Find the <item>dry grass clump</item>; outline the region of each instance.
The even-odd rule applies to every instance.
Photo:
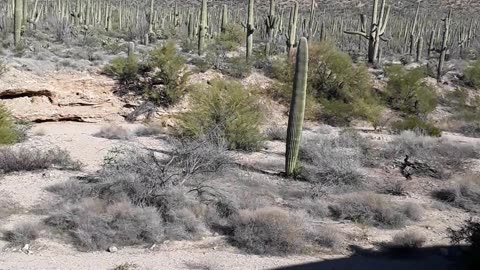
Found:
[[[337,203],[330,205],[331,216],[337,219],[345,219],[376,227],[389,228],[398,228],[404,226],[408,220],[417,220],[421,218],[422,210],[416,204],[407,204],[399,205],[377,194],[365,192],[348,194],[341,198]]]
[[[135,130],[135,135],[139,137],[148,137],[157,135],[162,133],[162,131],[163,131],[161,127],[153,125],[146,125],[148,126],[143,126]]]
[[[138,265],[131,263],[122,263],[124,264],[119,265],[112,269],[113,270],[131,270],[138,269],[139,267]]]
[[[274,125],[276,126],[271,126],[265,130],[265,136],[268,140],[273,141],[286,141],[287,134],[287,130],[285,127]]]
[[[294,215],[286,211],[279,208],[264,208],[256,210],[242,210],[235,216],[231,222],[233,229],[233,234],[232,238],[237,246],[248,252],[256,254],[264,254],[281,255],[293,253],[298,253],[304,250],[306,244],[305,233],[305,226],[301,219]]]
[[[403,160],[407,154],[412,162],[417,162],[423,165],[415,170],[414,175],[424,175],[439,178],[444,178],[448,176],[447,169],[451,172],[460,171],[464,170],[470,159],[478,158],[479,154],[476,148],[469,145],[462,145],[449,143],[444,140],[425,136],[411,131],[404,131],[390,142],[386,146],[383,150],[383,157],[390,161],[397,159]]]
[[[37,224],[25,223],[11,230],[3,231],[3,239],[9,243],[14,246],[24,246],[25,244],[29,244],[38,238],[40,234],[41,227]]]
[[[468,211],[476,212],[480,212],[480,175],[467,175],[462,179],[455,182],[452,187],[448,188],[441,189],[433,192],[432,195],[435,199],[445,202],[453,206],[464,209]]]
[[[48,150],[43,150],[35,148],[29,148],[23,147],[17,148],[9,147],[0,149],[0,172],[6,173],[24,171],[32,171],[52,168],[70,170],[79,170],[82,165],[77,161],[72,160],[72,159],[67,151],[56,148]]]
[[[419,232],[410,230],[411,231],[406,231],[395,234],[391,242],[387,244],[388,249],[396,254],[402,254],[414,252],[423,246],[427,240],[425,236]]]
[[[304,140],[300,149],[300,157],[302,164],[300,176],[308,181],[324,186],[332,186],[336,187],[341,186],[360,186],[364,177],[359,170],[362,164],[362,160],[366,157],[365,152],[365,146],[366,142],[357,134],[349,132],[345,132],[334,138],[324,135]]]
[[[96,137],[104,138],[108,139],[117,140],[126,140],[130,139],[132,135],[131,135],[130,131],[120,126],[114,125],[110,125],[108,126],[102,127],[100,131],[93,135]]]

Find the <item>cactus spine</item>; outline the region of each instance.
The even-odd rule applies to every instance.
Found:
[[[255,30],[254,6],[254,0],[249,0],[248,9],[248,14],[247,23],[245,27],[246,29],[246,60],[249,61],[251,57],[253,50],[253,34]]]
[[[200,17],[201,17],[199,26],[198,35],[198,54],[202,56],[203,52],[205,44],[205,37],[208,29],[207,28],[207,0],[202,0],[202,4]]]
[[[22,25],[23,19],[23,0],[15,0],[14,15],[14,45],[19,47],[21,40]]]
[[[287,175],[290,176],[294,174],[297,167],[297,162],[303,126],[306,98],[306,94],[308,74],[308,43],[306,38],[302,37],[298,46],[293,87],[292,100],[291,100],[287,132],[286,153],[285,170]]]

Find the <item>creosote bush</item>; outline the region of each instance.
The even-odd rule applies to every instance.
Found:
[[[257,150],[262,144],[264,139],[260,129],[260,125],[263,119],[263,114],[259,106],[258,99],[254,93],[248,91],[238,82],[217,79],[210,82],[209,85],[199,85],[197,90],[192,93],[191,98],[192,105],[191,110],[180,117],[180,131],[184,136],[191,137],[200,137],[214,130],[220,134],[225,140],[229,149],[250,150]]]
[[[67,151],[56,148],[47,150],[42,150],[34,148],[21,147],[17,148],[9,147],[9,148],[0,148],[0,171],[6,173],[24,171],[32,171],[52,168],[71,170],[79,170],[82,165],[77,161],[72,160],[72,159]]]
[[[427,240],[425,236],[419,232],[410,230],[411,231],[406,231],[395,234],[391,242],[387,244],[388,249],[392,252],[399,255],[414,252],[423,246]]]
[[[22,224],[18,226],[11,230],[3,231],[3,240],[8,241],[12,246],[22,247],[26,244],[30,244],[39,237],[40,233],[40,225],[29,223],[25,223],[27,224]]]
[[[227,25],[224,32],[220,33],[219,35],[215,37],[215,42],[212,46],[218,47],[215,50],[229,51],[233,51],[237,49],[245,40],[245,33],[240,25],[231,23]]]
[[[425,134],[426,135],[434,137],[440,137],[442,133],[442,130],[434,125],[422,119],[417,116],[407,116],[405,119],[399,120],[393,123],[392,124],[392,130],[398,134],[404,131],[413,131]]]
[[[398,228],[404,226],[408,220],[413,220],[415,221],[419,219],[421,211],[417,205],[408,204],[398,205],[385,198],[377,194],[361,192],[362,193],[357,193],[349,194],[341,198],[337,203],[330,205],[331,216],[337,219],[345,219],[372,226],[386,228]]]
[[[11,144],[17,141],[18,139],[18,135],[19,135],[15,129],[13,122],[9,113],[4,106],[0,103],[0,145],[5,144]]]
[[[452,186],[453,187],[437,190],[432,193],[433,197],[439,200],[449,204],[456,207],[462,208],[468,211],[476,212],[480,212],[479,206],[480,204],[480,176],[476,175],[468,175],[456,180]]]

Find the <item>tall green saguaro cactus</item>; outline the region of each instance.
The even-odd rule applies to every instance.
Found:
[[[246,30],[246,60],[249,61],[251,57],[253,50],[253,34],[255,30],[254,6],[254,0],[249,0],[248,9],[248,15],[247,22],[245,26]]]
[[[222,8],[221,26],[221,33],[225,33],[226,32],[226,28],[228,24],[228,8],[226,4],[224,4]]]
[[[21,40],[21,36],[23,20],[23,0],[15,0],[14,17],[14,45],[16,46],[20,45]]]
[[[293,50],[296,45],[296,35],[298,16],[298,2],[294,1],[294,7],[291,8],[289,24],[289,27],[287,37],[287,48],[289,57],[290,59],[293,55]]]
[[[202,56],[203,52],[205,44],[205,37],[208,29],[207,28],[207,0],[202,0],[202,4],[200,17],[200,21],[198,35],[198,54]]]
[[[270,0],[270,5],[269,14],[265,20],[265,25],[268,38],[268,40],[265,47],[265,53],[268,57],[270,55],[271,47],[271,43],[272,45],[274,39],[275,29],[277,26],[277,21],[278,19],[275,14],[275,4],[276,6],[275,0]]]
[[[300,40],[297,52],[297,57],[296,62],[292,97],[290,107],[289,118],[287,132],[285,168],[285,172],[289,176],[293,175],[297,166],[298,155],[299,151],[303,126],[306,100],[306,94],[308,74],[308,40],[303,36]]]
[[[443,67],[445,60],[447,49],[447,45],[449,36],[450,26],[451,14],[451,10],[450,10],[447,16],[444,20],[444,28],[443,35],[442,46],[439,50],[440,53],[438,66],[437,69],[437,81],[441,81],[442,76],[443,72]]]
[[[382,0],[382,3],[380,9],[380,15],[379,12],[379,5],[378,7],[379,0],[374,0],[374,3],[372,9],[371,25],[368,33],[365,31],[343,31],[347,34],[359,35],[369,40],[368,53],[368,63],[375,64],[378,58],[379,47],[381,39],[385,32],[389,17],[390,11],[390,5],[386,8],[386,0]]]

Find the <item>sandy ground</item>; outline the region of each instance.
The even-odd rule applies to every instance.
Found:
[[[43,236],[32,245],[29,252],[24,252],[16,248],[9,247],[7,243],[0,240],[0,269],[111,269],[123,263],[135,264],[140,269],[270,269],[315,262],[312,268],[298,268],[302,269],[368,269],[359,266],[348,250],[339,251],[336,255],[329,253],[309,256],[269,257],[247,255],[227,244],[225,240],[218,236],[209,236],[199,241],[167,242],[154,247],[121,248],[117,253],[101,252],[82,253],[60,239],[55,239],[49,234]],[[107,124],[59,122],[36,124],[30,131],[30,138],[18,146],[46,148],[57,147],[68,150],[74,159],[81,161],[85,166],[82,172],[70,172],[53,170],[34,172],[9,174],[0,179],[0,196],[7,198],[15,204],[14,214],[7,217],[0,224],[0,230],[10,229],[24,222],[40,222],[43,216],[34,210],[55,200],[54,196],[45,190],[48,186],[66,181],[73,176],[82,175],[100,168],[104,157],[111,148],[132,145],[165,148],[167,143],[161,139],[143,138],[135,138],[129,141],[109,140],[92,136]],[[446,229],[451,226],[456,226],[468,218],[468,214],[459,210],[431,207],[436,204],[422,193],[418,193],[417,186],[435,188],[435,184],[428,179],[417,179],[409,188],[409,195],[395,200],[401,202],[414,202],[423,206],[428,210],[421,221],[406,227],[424,233],[428,239],[427,246],[448,245]],[[347,222],[335,222],[334,226],[351,237],[351,244],[356,244],[368,248],[391,239],[392,235],[400,230],[385,230],[374,228],[368,228]],[[269,142],[263,151],[250,154],[240,154],[238,159],[241,163],[271,171],[282,171],[284,144],[279,142]],[[426,269],[431,256],[418,260],[402,260],[400,264],[393,265],[414,269]],[[479,143],[478,139],[469,139],[453,134],[447,134],[445,138],[460,143]],[[369,269],[385,269],[381,266],[389,265],[386,259],[378,258],[364,265],[381,267]],[[391,138],[386,135],[366,135],[385,142]],[[121,125],[133,131],[140,124],[126,124]],[[401,177],[394,174],[385,176],[389,181]],[[444,262],[441,269],[453,269]],[[314,129],[305,134],[312,134],[319,131]],[[433,261],[437,265],[444,257]],[[331,263],[337,260],[344,260],[339,264]]]

